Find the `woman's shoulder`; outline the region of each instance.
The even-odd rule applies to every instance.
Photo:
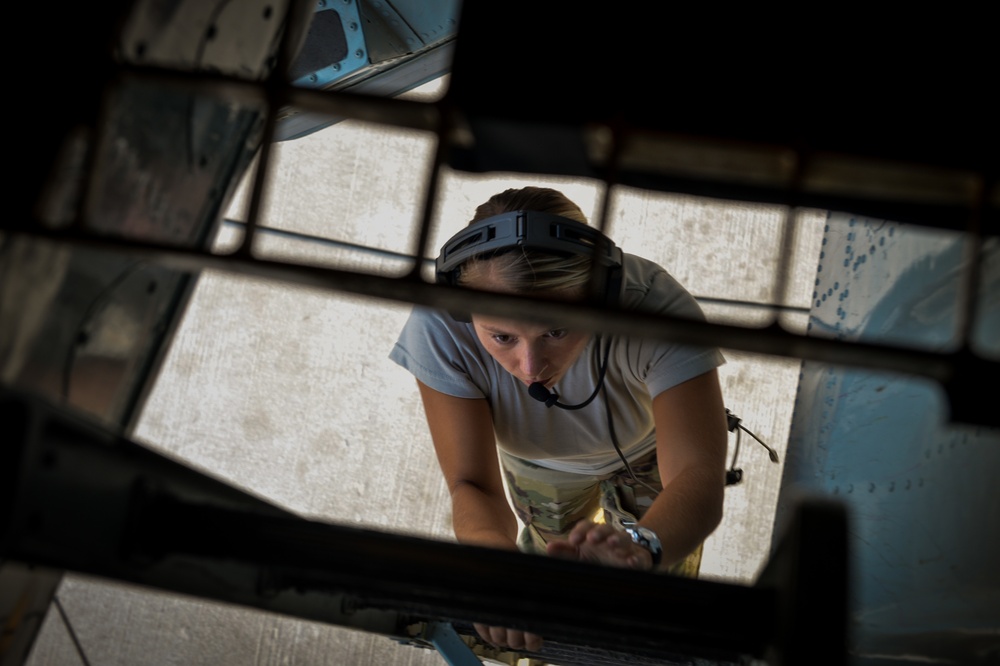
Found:
[[[423,364],[442,363],[451,366],[480,357],[478,342],[470,324],[458,321],[445,311],[423,306],[414,306],[400,332],[391,354],[392,357],[408,356]]]
[[[448,328],[459,323],[450,315],[445,310],[418,305],[414,305],[411,310],[406,325],[409,326],[430,326],[444,328]]]
[[[474,336],[471,328],[471,324],[456,320],[448,311],[422,306],[414,306],[411,311],[403,327],[402,335],[406,336],[415,334],[440,341],[451,340],[460,343],[472,342]]]
[[[490,368],[479,348],[470,324],[457,321],[448,312],[420,306],[414,306],[389,354],[390,359],[410,372],[420,381],[439,392],[458,397],[469,398],[482,398]]]
[[[676,314],[687,314],[700,318],[702,315],[700,307],[690,292],[661,265],[644,257],[626,253],[623,257],[623,307],[629,309]]]
[[[623,270],[627,286],[634,288],[638,285],[647,284],[651,283],[660,273],[667,273],[665,268],[659,264],[647,258],[638,255],[627,253],[623,253]]]

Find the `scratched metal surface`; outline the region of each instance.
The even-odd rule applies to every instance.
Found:
[[[1000,469],[1000,430],[950,426],[938,387],[906,377],[805,363],[798,388],[778,508],[779,525],[792,498],[801,493],[819,493],[845,501],[852,517],[852,653],[859,664],[920,657],[950,663],[986,663],[1000,654],[1000,571],[995,564],[1000,560],[1000,496],[996,491],[996,476]],[[906,227],[893,223],[833,214],[825,227],[809,325],[812,334],[936,349],[956,349],[961,343],[958,315],[967,246],[957,234]],[[987,245],[976,321],[970,337],[981,354],[996,356],[998,349],[997,318],[1000,313],[1000,279],[997,267],[998,247]]]

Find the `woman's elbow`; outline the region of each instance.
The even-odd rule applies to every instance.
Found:
[[[721,523],[724,516],[724,495],[721,493],[716,501],[711,502],[707,514],[707,521],[710,528],[710,533],[715,531]]]
[[[714,480],[709,485],[703,503],[703,516],[706,526],[711,534],[721,523],[724,516],[725,485],[724,481],[716,483],[714,476],[710,477]]]

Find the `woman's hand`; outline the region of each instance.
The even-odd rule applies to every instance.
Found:
[[[544,643],[542,637],[532,633],[519,630],[487,625],[480,623],[474,623],[475,629],[484,640],[495,647],[517,650],[539,651]]]
[[[546,552],[550,556],[585,561],[623,568],[642,570],[649,570],[653,568],[652,554],[646,549],[636,544],[627,533],[617,530],[606,524],[598,524],[588,520],[584,520],[577,523],[564,540],[554,540],[547,544]]]
[[[612,566],[641,570],[652,570],[652,555],[644,548],[634,543],[629,535],[604,524],[597,524],[590,521],[579,521],[564,540],[550,541],[546,550],[549,556],[597,563]],[[539,651],[543,644],[542,636],[519,630],[474,623],[475,629],[486,642],[496,647],[516,650]]]

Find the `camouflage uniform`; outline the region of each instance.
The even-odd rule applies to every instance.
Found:
[[[516,513],[523,526],[518,538],[518,548],[525,553],[544,554],[546,542],[564,537],[580,519],[589,519],[610,524],[623,530],[622,521],[634,521],[642,517],[655,498],[653,492],[633,479],[624,468],[605,475],[582,475],[544,468],[500,451],[500,459],[503,473]],[[655,489],[662,489],[656,459],[656,451],[630,464],[637,478]],[[682,561],[659,572],[694,578],[698,576],[703,548],[700,544],[695,551]]]

